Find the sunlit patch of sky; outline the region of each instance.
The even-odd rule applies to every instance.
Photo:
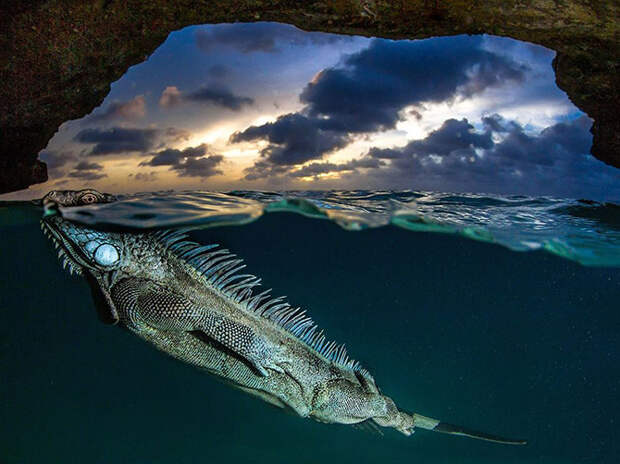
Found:
[[[167,189],[241,189],[402,188],[476,192],[541,194],[608,199],[620,198],[620,172],[590,157],[590,122],[556,85],[551,64],[555,53],[537,45],[491,36],[466,36],[399,42],[368,38],[304,32],[287,25],[271,23],[244,24],[192,26],[173,33],[146,61],[131,68],[112,88],[102,105],[83,119],[64,123],[39,157],[48,163],[50,181],[5,198],[36,197],[50,189],[91,187],[112,192],[149,191]]]

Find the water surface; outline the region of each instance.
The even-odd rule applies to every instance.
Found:
[[[149,193],[118,196],[118,202],[64,209],[67,219],[93,226],[131,229],[136,230],[185,226],[200,228],[245,223],[255,220],[263,214],[283,211],[299,213],[309,217],[330,220],[349,231],[354,231],[391,225],[416,232],[426,231],[461,235],[476,240],[499,244],[517,251],[524,251],[541,249],[587,265],[620,266],[620,206],[613,203],[545,197],[530,197],[518,195],[464,194],[417,191],[309,191],[287,192],[235,191],[225,193],[202,191]],[[31,208],[30,203],[20,203],[27,208]]]

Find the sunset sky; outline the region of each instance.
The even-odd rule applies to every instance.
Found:
[[[39,157],[48,163],[49,181],[0,199],[41,197],[47,190],[91,187],[112,193],[177,189],[224,190],[241,189],[274,190],[317,189],[403,189],[563,196],[610,200],[620,200],[620,170],[609,167],[589,156],[591,121],[556,87],[551,63],[555,53],[542,47],[508,39],[486,36],[462,36],[414,41],[396,41],[304,32],[291,26],[272,23],[193,26],[173,33],[146,61],[129,69],[115,84],[102,105],[83,119],[64,123]]]

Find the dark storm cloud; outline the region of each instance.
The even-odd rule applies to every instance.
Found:
[[[278,165],[292,165],[322,158],[324,154],[347,145],[355,135],[383,130],[393,129],[402,117],[401,111],[406,107],[470,97],[492,86],[525,80],[527,68],[505,57],[482,49],[482,37],[455,37],[421,41],[393,41],[374,39],[369,47],[347,57],[341,66],[323,70],[302,91],[299,98],[306,106],[299,112],[281,116],[275,122],[248,128],[231,136],[231,142],[266,140],[270,144],[261,151],[262,161]],[[247,175],[257,178],[272,171],[259,164],[254,172],[251,167]],[[441,139],[428,142],[442,143]]]
[[[274,123],[267,123],[261,126],[253,126],[242,132],[234,133],[229,140],[234,143],[257,140],[267,140],[270,144],[260,153],[271,163],[277,165],[289,165],[300,164],[312,159],[320,158],[324,154],[336,149],[344,147],[349,142],[347,134],[323,128],[325,127],[324,121],[296,113],[280,116]]]
[[[182,150],[169,148],[155,153],[151,159],[140,163],[140,166],[170,166],[170,170],[175,170],[180,177],[200,177],[205,178],[224,173],[216,167],[223,161],[223,156],[211,154],[207,156],[208,150],[206,143],[195,147],[189,147]]]
[[[183,150],[168,148],[155,153],[154,153],[152,158],[148,161],[141,162],[139,166],[175,166],[181,163],[186,158],[194,158],[204,156],[207,152],[207,144],[202,144],[195,147],[189,147]]]
[[[230,90],[220,86],[211,85],[203,87],[194,92],[183,95],[184,100],[202,103],[208,103],[224,107],[233,111],[239,111],[244,106],[250,105],[254,103],[253,99],[233,94]]]
[[[176,149],[166,149],[157,153],[150,161],[146,162],[141,162],[139,166],[168,166],[175,165],[179,160],[183,158],[181,151]]]
[[[79,132],[74,138],[75,141],[86,144],[95,144],[89,155],[101,155],[130,152],[136,151],[141,152],[145,152],[151,149],[158,131],[153,129],[122,128],[118,127],[114,127],[106,130],[98,129],[85,129]]]
[[[466,119],[460,120],[450,119],[445,121],[440,128],[430,133],[425,139],[413,141],[407,145],[406,150],[408,152],[423,156],[427,155],[446,156],[456,153],[460,155],[475,155],[475,148],[489,149],[493,147],[492,135],[491,131],[480,133],[475,132],[473,127]],[[378,159],[397,159],[402,158],[402,150],[394,149],[378,149],[374,148],[370,150],[371,156]]]
[[[445,121],[440,128],[432,132],[424,139],[411,141],[403,147],[388,149],[371,148],[366,156],[377,159],[388,159],[392,162],[386,172],[395,177],[403,176],[413,178],[420,176],[438,176],[449,182],[459,179],[464,180],[473,180],[478,176],[487,177],[500,183],[509,178],[517,179],[533,169],[569,162],[575,162],[587,156],[591,142],[591,136],[588,131],[589,121],[584,117],[565,123],[559,123],[545,129],[538,134],[527,134],[521,125],[515,122],[508,122],[495,115],[490,118],[482,118],[486,124],[485,132],[479,132],[465,119],[460,120],[450,119]],[[492,136],[493,132],[502,136],[500,142],[493,142]],[[488,121],[493,121],[494,129],[489,128]]]
[[[558,123],[543,130],[537,134],[528,134],[518,122],[505,120],[496,114],[483,120],[484,132],[478,131],[466,120],[446,120],[441,127],[423,139],[413,141],[402,147],[387,149],[372,148],[360,161],[377,160],[385,163],[374,168],[370,167],[363,174],[363,182],[371,180],[384,187],[426,189],[430,190],[533,194],[544,194],[561,196],[595,198],[620,198],[620,171],[595,160],[589,153],[592,137],[589,131],[591,121],[585,116],[572,121]],[[323,173],[347,171],[347,163],[339,164],[323,163],[314,167],[310,165],[298,171],[287,171],[288,177],[302,177],[305,168],[311,176],[313,171]],[[492,138],[493,134],[500,139],[496,143]]]
[[[500,133],[507,132],[509,131],[505,126],[505,121],[501,116],[497,114],[492,114],[494,115],[482,117],[482,122],[485,127],[489,130]]]
[[[405,107],[422,103],[450,101],[456,97],[470,97],[490,87],[505,83],[523,81],[527,69],[505,57],[482,49],[482,37],[452,37],[423,41],[393,41],[374,39],[369,47],[347,58],[343,66],[324,70],[315,81],[308,84],[300,96],[301,101],[307,104],[307,111],[310,116],[329,118],[333,129],[350,132],[367,132],[394,127],[399,118],[399,111]]]
[[[212,85],[204,86],[193,92],[184,93],[174,86],[169,86],[164,89],[160,98],[159,103],[162,107],[171,108],[179,105],[185,102],[194,102],[206,104],[211,104],[223,107],[233,111],[239,111],[245,106],[252,105],[255,101],[251,98],[237,95],[228,89],[220,85]]]
[[[243,53],[263,52],[272,53],[278,52],[284,46],[295,45],[299,46],[312,44],[317,45],[334,43],[338,41],[351,40],[351,37],[315,32],[308,32],[302,31],[292,26],[274,23],[253,23],[249,24],[228,24],[207,26],[197,30],[195,35],[196,45],[205,52],[211,52],[222,47],[228,47]]]
[[[84,180],[96,180],[107,176],[106,174],[102,173],[103,167],[101,164],[95,163],[91,163],[87,161],[82,161],[75,165],[72,171],[68,175],[69,177],[76,178]]]

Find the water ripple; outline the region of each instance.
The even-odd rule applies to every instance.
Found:
[[[226,193],[196,191],[192,192],[165,192],[120,196],[118,201],[113,203],[61,209],[68,219],[95,226],[131,229],[147,229],[181,227],[195,227],[200,228],[251,222],[263,214],[283,211],[298,213],[308,217],[327,219],[350,231],[391,225],[413,231],[436,232],[458,234],[475,240],[496,243],[517,251],[542,249],[585,265],[608,266],[620,266],[620,205],[609,203],[541,197],[457,194],[417,191],[316,191],[277,192],[234,191]]]

